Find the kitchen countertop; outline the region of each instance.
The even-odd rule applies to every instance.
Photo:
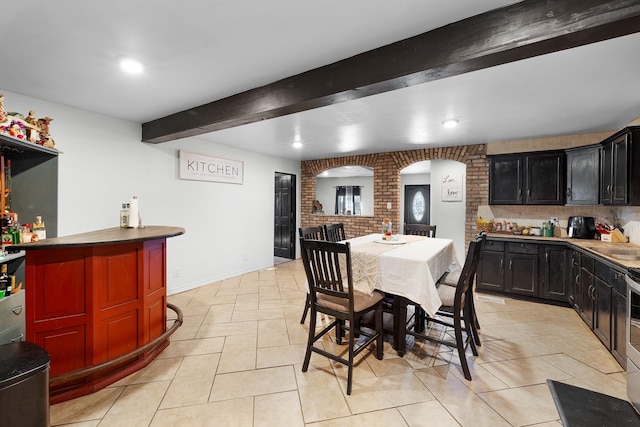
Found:
[[[487,233],[487,237],[493,240],[518,241],[528,241],[545,243],[554,243],[559,244],[563,243],[572,248],[581,250],[588,253],[592,256],[597,257],[626,268],[640,268],[640,260],[625,260],[609,256],[594,249],[623,248],[631,248],[640,250],[640,246],[634,245],[630,243],[618,243],[604,242],[594,239],[583,239],[556,237],[530,236],[500,233]]]
[[[65,248],[72,247],[95,246],[114,244],[128,243],[165,238],[181,235],[185,232],[184,228],[167,226],[147,226],[144,228],[121,228],[117,227],[108,229],[100,230],[62,237],[58,237],[45,239],[35,242],[12,245],[10,250],[27,250]]]

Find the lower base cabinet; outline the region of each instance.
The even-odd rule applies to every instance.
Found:
[[[625,368],[627,359],[626,350],[626,320],[627,298],[625,293],[621,293],[616,289],[612,289],[612,310],[611,317],[612,321],[611,342],[611,352],[618,362]]]
[[[505,239],[495,240],[487,239],[477,273],[477,290],[532,297],[542,300],[568,303],[573,307],[583,320],[623,367],[626,367],[626,287],[625,278],[626,272],[623,268],[562,244],[537,243],[529,241],[525,242]]]
[[[567,289],[569,282],[569,277],[567,269],[569,264],[569,253],[563,245],[544,245],[528,242],[508,242],[487,240],[478,269],[477,280],[477,289],[565,302],[567,301]]]

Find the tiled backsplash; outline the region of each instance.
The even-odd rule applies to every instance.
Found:
[[[597,222],[607,223],[613,226],[616,222],[615,217],[617,216],[619,224],[624,229],[624,233],[633,245],[640,245],[640,207],[587,206],[583,207],[575,206],[524,206],[481,205],[478,209],[478,215],[486,219],[493,219],[497,221],[503,221],[515,222],[519,225],[541,226],[543,222],[548,221],[553,217],[558,217],[560,226],[566,228],[569,216],[594,216]]]

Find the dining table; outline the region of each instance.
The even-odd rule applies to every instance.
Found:
[[[460,268],[456,254],[453,240],[410,235],[394,235],[388,240],[383,240],[382,234],[370,234],[346,240],[350,244],[353,285],[355,290],[368,293],[377,290],[393,296],[394,345],[398,355],[403,356],[406,350],[406,337],[407,305],[417,303],[429,316],[435,316],[442,303],[436,287],[437,281],[447,272],[452,272]]]

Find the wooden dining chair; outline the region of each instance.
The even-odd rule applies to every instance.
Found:
[[[470,310],[472,314],[473,324],[472,332],[476,346],[481,346],[481,343],[478,331],[480,326],[475,308],[475,298],[472,298],[476,288],[472,286],[472,289],[469,291],[472,297],[467,299],[467,302],[470,306]],[[446,286],[456,287],[459,280],[462,269],[458,269],[455,271],[446,273],[438,280],[437,285],[448,285]],[[483,249],[486,239],[486,232],[481,232],[475,237],[482,239],[481,245]]]
[[[436,231],[437,225],[413,224],[409,224],[405,223],[403,227],[403,231],[405,235],[414,235],[425,236],[435,238],[436,236]]]
[[[346,237],[343,223],[335,223],[331,224],[324,224],[325,234],[326,240],[333,242],[337,242],[346,240]]]
[[[325,235],[324,226],[310,226],[312,227],[299,228],[299,238],[303,239],[322,240],[326,240]],[[311,306],[311,301],[309,293],[307,293],[304,310],[299,324],[304,324],[309,310]]]
[[[372,295],[354,290],[352,271],[350,246],[349,242],[343,243],[301,239],[301,252],[311,296],[311,310],[308,342],[301,372],[306,372],[310,362],[311,353],[314,352],[348,366],[347,385],[347,394],[351,395],[354,357],[375,341],[377,359],[383,360],[382,307],[383,295],[375,290]],[[348,345],[348,359],[329,352],[322,347],[317,347],[313,344],[335,327],[339,345],[341,335],[340,330],[345,321],[349,324]],[[375,327],[374,331],[355,330],[361,318],[370,311],[374,311]],[[320,331],[316,331],[317,313],[323,313],[334,317],[333,321]],[[356,334],[365,336],[366,340],[356,346]],[[340,257],[344,257],[343,263],[340,262]]]
[[[470,346],[474,356],[478,355],[474,337],[475,321],[473,310],[473,288],[475,276],[482,252],[485,236],[479,236],[475,240],[470,242],[464,265],[461,270],[458,281],[455,287],[442,284],[437,284],[437,290],[443,304],[434,317],[425,314],[426,323],[432,322],[454,329],[455,342],[438,339],[428,334],[428,328],[406,327],[406,333],[419,338],[449,346],[457,349],[464,376],[468,381],[472,380],[465,353],[467,346]],[[421,320],[422,316],[414,316],[416,322]],[[422,310],[417,307],[417,311]]]

